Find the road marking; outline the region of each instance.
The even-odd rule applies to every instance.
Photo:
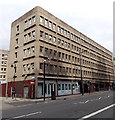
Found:
[[[83,120],[89,118],[93,116],[106,110],[110,108],[115,106],[115,104],[113,104],[111,105],[106,107],[95,112],[85,116],[77,120]]]
[[[102,97],[98,98],[101,99],[101,98]]]
[[[37,114],[41,114],[43,112],[33,112],[35,113],[31,113],[24,115],[22,115],[14,117],[7,119],[5,120],[9,120],[19,118],[25,117]]]
[[[86,103],[90,101],[88,100],[86,101],[84,102]]]
[[[73,103],[76,104],[78,103]]]

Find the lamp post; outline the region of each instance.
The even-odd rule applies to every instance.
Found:
[[[46,60],[44,60],[44,102],[45,100],[45,64]]]
[[[84,86],[83,82],[82,69],[82,53],[86,52],[88,50],[83,50],[85,51],[80,52],[82,51],[79,51],[80,59],[80,72],[81,84],[81,90],[83,96],[84,94]]]
[[[14,83],[15,83],[15,77],[16,77],[15,74],[16,73],[16,64],[14,63],[11,64],[11,67],[13,67],[14,68],[14,76],[13,75]],[[14,94],[15,94],[15,98],[16,98],[16,86],[13,88],[15,92]],[[15,88],[15,89],[14,88]]]

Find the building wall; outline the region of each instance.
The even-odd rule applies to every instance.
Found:
[[[7,50],[0,50],[0,83],[2,83],[3,81],[6,81],[7,80],[7,61],[8,61],[8,51]],[[2,81],[2,82],[1,81]]]
[[[46,77],[51,77],[55,82],[57,78],[59,80],[68,79],[72,81],[80,81],[80,53],[82,53],[81,60],[82,58],[82,68],[84,83],[86,84],[89,80],[93,83],[100,82],[107,82],[111,80],[112,82],[113,70],[112,57],[112,53],[108,50],[103,47],[83,34],[51,14],[43,9],[39,7],[36,7],[31,10],[12,23],[11,30],[10,51],[9,55],[8,70],[8,81],[11,82],[24,81],[29,80],[36,79],[36,87],[38,87],[39,78],[40,80],[41,78],[43,83],[43,70],[44,60],[46,60]],[[50,61],[48,61],[48,58],[50,58]],[[23,94],[23,89],[22,92]]]

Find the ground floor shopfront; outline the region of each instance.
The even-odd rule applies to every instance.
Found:
[[[44,91],[45,93],[45,97],[51,97],[53,91],[54,94],[55,92],[55,96],[67,95],[76,94],[80,94],[82,90],[81,89],[81,81],[79,80],[63,79],[56,79],[46,78],[45,81],[45,90],[44,87],[44,79],[43,78],[37,79],[37,83],[36,80],[29,80],[8,82],[7,85],[2,85],[2,96],[5,96],[7,90],[7,96],[11,97],[12,95],[12,89],[15,88],[16,97],[33,98],[43,98],[44,96]],[[85,81],[85,80],[83,81],[84,87],[83,85],[84,93],[97,91],[104,90],[108,90],[110,85],[110,82],[98,82],[92,83],[89,81]]]

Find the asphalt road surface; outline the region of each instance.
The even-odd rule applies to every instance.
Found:
[[[11,103],[13,107],[9,108],[11,109],[6,109],[2,111],[2,115],[3,119],[7,120],[29,118],[33,119],[34,118],[56,118],[66,118],[64,119],[70,118],[74,118],[80,120],[86,119],[101,118],[107,118],[107,120],[115,120],[114,113],[115,107],[114,96],[113,91],[105,91],[101,92],[88,94],[84,94],[86,95],[82,96],[83,95],[71,97],[67,99],[59,100],[55,100],[43,102],[30,101],[22,102],[17,102]]]

